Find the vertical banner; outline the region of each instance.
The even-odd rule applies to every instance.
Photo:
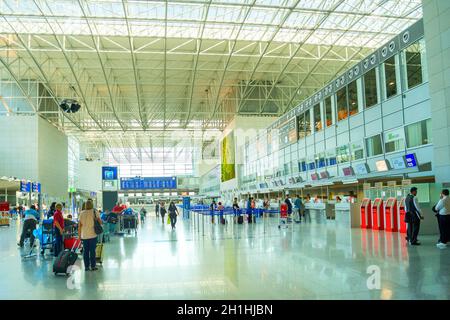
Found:
[[[190,201],[190,197],[183,197],[182,203],[183,205],[183,219],[189,219]]]

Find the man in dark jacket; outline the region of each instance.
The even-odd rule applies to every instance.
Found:
[[[289,200],[289,195],[287,194],[286,193],[285,202],[288,208],[288,216],[290,217],[292,213],[292,203],[290,199]]]
[[[406,210],[405,221],[408,225],[407,230],[407,235],[406,240],[412,245],[420,245],[420,243],[417,239],[420,227],[420,220],[424,219],[421,214],[417,199],[417,187],[411,187],[410,191],[405,200],[405,208]]]

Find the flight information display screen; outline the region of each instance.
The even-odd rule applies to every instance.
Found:
[[[159,189],[177,189],[177,177],[135,177],[133,178],[120,178],[120,190],[138,190]]]

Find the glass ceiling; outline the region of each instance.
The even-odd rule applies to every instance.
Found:
[[[0,23],[0,33],[40,34],[87,35],[146,37],[218,39],[225,40],[267,41],[295,43],[302,42],[310,44],[353,46],[378,47],[386,39],[386,35],[395,35],[413,22],[421,17],[421,0],[384,0],[380,1],[366,0],[215,0],[166,1],[83,0],[1,0],[0,11],[3,17]]]

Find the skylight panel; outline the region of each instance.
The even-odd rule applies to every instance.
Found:
[[[127,2],[128,13],[128,17],[131,19],[135,18],[156,19],[165,19],[165,2],[153,2],[148,1],[148,2]]]
[[[310,29],[315,27],[321,19],[325,16],[324,14],[308,12],[304,11],[295,11],[291,13],[291,14],[287,19],[284,24],[284,27],[301,28],[308,28]]]
[[[252,8],[246,20],[247,23],[259,24],[263,24],[278,25],[280,24],[283,17],[287,14],[287,10],[276,10],[261,8]]]
[[[196,4],[192,4],[168,3],[168,9],[167,16],[168,20],[195,20],[199,21],[202,19],[203,11],[203,5]]]
[[[121,2],[114,2],[96,1],[94,2],[90,1],[88,2],[87,2],[90,13],[92,16],[101,17],[123,17],[124,15],[123,10],[123,6]]]
[[[242,21],[244,17],[243,10],[245,10],[240,7],[230,6],[223,6],[211,5],[209,9],[207,21],[224,22],[242,22]]]

